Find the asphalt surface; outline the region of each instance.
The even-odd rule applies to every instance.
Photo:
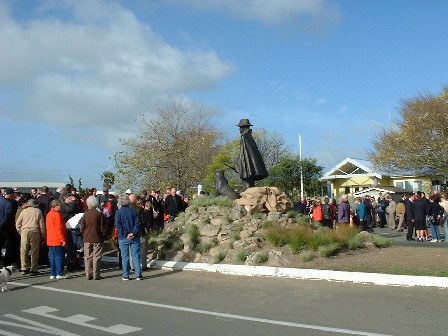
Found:
[[[47,273],[37,277],[16,275],[8,292],[0,293],[0,335],[205,335],[304,335],[317,336],[340,335],[405,335],[409,336],[432,335],[445,335],[448,327],[448,321],[443,317],[446,310],[446,289],[378,286],[359,284],[260,277],[245,277],[215,273],[155,270],[145,271],[143,281],[121,281],[121,271],[114,265],[106,265],[102,273],[104,279],[97,281],[86,281],[81,271],[72,273],[68,280],[50,281]]]

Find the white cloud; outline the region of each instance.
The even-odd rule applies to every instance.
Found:
[[[328,101],[325,99],[317,99],[314,104],[316,106],[321,105],[326,103]]]
[[[325,30],[327,26],[338,22],[341,16],[341,12],[337,6],[325,0],[224,0],[172,0],[171,2],[181,5],[189,5],[203,11],[224,12],[239,18],[260,22],[266,25],[283,25],[293,23],[303,25],[312,30],[317,31]]]
[[[39,15],[28,21],[16,21],[4,3],[0,5],[0,75],[0,96],[2,100],[0,114],[12,119],[24,119],[53,124],[63,127],[94,127],[100,131],[130,132],[131,125],[139,114],[147,112],[169,93],[186,92],[211,88],[233,71],[234,66],[224,61],[212,50],[182,50],[168,44],[147,25],[139,21],[133,13],[115,3],[97,0],[65,1],[64,19],[55,17],[56,8],[48,7],[53,4],[60,7],[60,2],[48,2],[45,8],[40,8]]]

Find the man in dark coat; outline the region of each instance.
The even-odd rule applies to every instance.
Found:
[[[37,200],[39,204],[39,209],[40,209],[42,213],[44,218],[46,218],[46,216],[50,210],[51,209],[51,205],[50,205],[53,198],[49,193],[49,189],[46,185],[41,188],[41,194],[37,198]]]
[[[170,193],[165,199],[164,203],[166,212],[168,215],[168,222],[173,222],[179,213],[184,211],[185,209],[185,204],[181,197],[176,193],[176,188],[171,188]]]
[[[408,195],[406,192],[404,195],[405,213],[405,219],[408,230],[406,236],[407,241],[416,240],[413,238],[414,230],[414,213],[415,211],[413,202],[415,198],[415,194],[413,192]]]
[[[245,191],[247,188],[254,187],[256,181],[261,180],[269,176],[263,159],[259,151],[256,143],[252,135],[252,131],[249,126],[254,126],[249,121],[249,119],[241,119],[237,126],[240,127],[241,141],[241,146],[239,155],[236,162],[236,170],[242,180],[242,191]]]
[[[15,200],[15,194],[13,188],[6,188],[5,193],[0,199],[0,252],[7,241],[8,243],[6,249],[5,257],[3,266],[9,266],[15,262],[20,267],[20,237],[15,226],[15,218],[18,207],[18,204]]]

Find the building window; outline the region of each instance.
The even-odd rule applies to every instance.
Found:
[[[356,192],[360,190],[360,187],[354,187],[354,192]]]
[[[350,187],[345,187],[345,194],[350,194]]]
[[[403,189],[409,190],[416,191],[415,189],[412,181],[405,181],[405,188]]]
[[[420,179],[419,181],[414,181],[409,180],[405,181],[394,181],[394,183],[395,187],[409,191],[413,191],[414,192],[423,190],[423,183]]]
[[[423,191],[423,185],[422,181],[414,181],[414,187],[416,187],[415,191]]]

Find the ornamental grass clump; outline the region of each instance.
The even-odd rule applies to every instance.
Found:
[[[346,226],[348,227],[341,227],[335,230],[333,230],[334,234],[334,239],[342,245],[342,247],[349,248],[350,242],[351,240],[353,244],[353,239],[358,236],[359,230],[358,228],[354,227],[350,227]]]
[[[173,250],[178,251],[182,250],[184,246],[184,244],[181,240],[177,240],[173,243],[172,248]]]
[[[247,258],[250,254],[251,252],[247,250],[240,250],[242,251],[238,251],[237,255],[237,259],[241,262],[245,262]]]
[[[235,229],[232,233],[232,234],[231,238],[235,241],[241,240],[241,236],[240,234],[243,230],[243,226],[240,225],[235,228]]]
[[[393,240],[389,239],[390,238],[383,237],[376,235],[372,235],[372,239],[374,244],[377,248],[382,248],[389,247],[393,244]]]
[[[304,249],[306,247],[309,236],[313,234],[313,230],[307,225],[299,225],[298,227],[291,229],[290,235],[289,238],[289,244],[290,248],[293,253],[298,253]]]
[[[289,243],[290,229],[276,225],[274,226],[266,229],[264,233],[264,237],[272,246],[279,247],[283,246]]]
[[[199,243],[199,239],[200,233],[198,226],[194,224],[187,224],[185,227],[185,232],[189,239],[189,243],[194,246],[198,244]]]
[[[335,235],[334,230],[327,228],[323,228],[321,227],[310,235],[308,237],[307,243],[311,250],[316,251],[318,250],[320,246],[327,245],[337,242],[336,236]]]
[[[335,242],[327,245],[325,245],[319,246],[318,251],[319,256],[323,257],[328,258],[332,256],[336,255],[341,251],[342,247],[343,246],[339,243]]]
[[[269,256],[267,252],[261,252],[255,255],[255,261],[257,264],[261,264],[267,262],[269,260]]]
[[[214,263],[218,263],[222,261],[226,258],[228,251],[220,251],[214,258],[214,260],[213,258]]]
[[[209,252],[211,248],[215,247],[218,243],[217,239],[215,238],[207,242],[203,242],[199,243],[199,249],[202,254],[208,253]]]
[[[359,235],[357,235],[350,238],[347,243],[347,246],[349,250],[353,250],[360,249],[365,247],[365,238]]]
[[[213,246],[212,243],[208,242],[202,242],[198,244],[199,251],[203,254],[208,253]]]
[[[298,213],[295,218],[296,223],[301,224],[309,224],[310,222],[310,217],[305,215],[301,213]]]

